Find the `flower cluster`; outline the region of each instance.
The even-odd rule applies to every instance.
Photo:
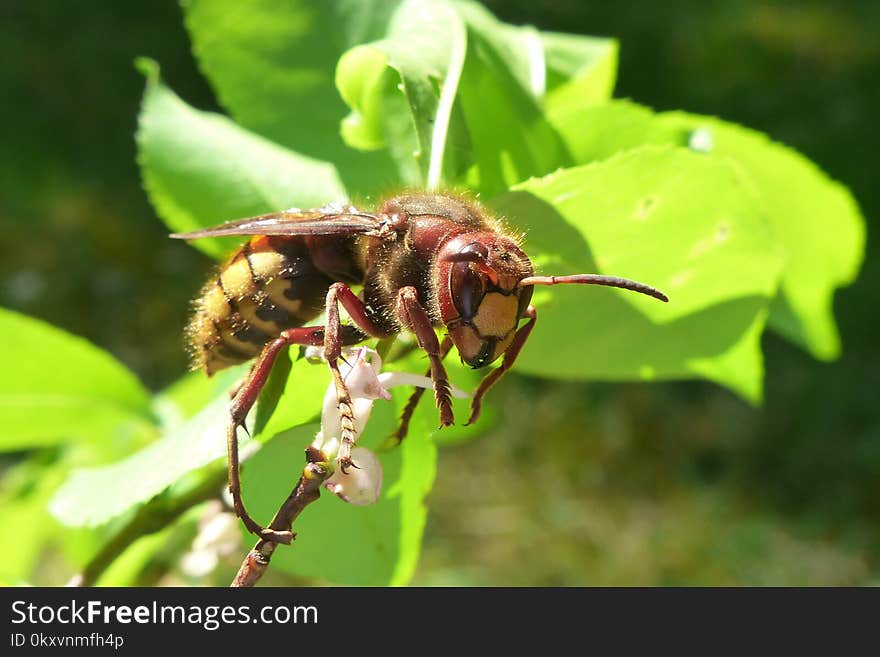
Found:
[[[429,377],[403,372],[381,372],[382,360],[376,351],[364,347],[346,351],[340,366],[340,372],[350,394],[355,422],[355,439],[360,437],[369,419],[375,399],[391,400],[388,388],[401,385],[408,385],[431,389],[433,384]],[[356,467],[344,471],[338,467],[325,482],[324,486],[346,502],[357,505],[373,504],[379,497],[382,481],[382,469],[378,457],[369,449],[355,445],[352,450],[352,459]],[[329,465],[333,466],[340,447],[341,428],[335,387],[331,382],[324,397],[321,428],[311,445],[326,456]],[[306,356],[322,358],[322,350],[319,348],[309,348]],[[453,397],[466,398],[468,394],[452,386]]]

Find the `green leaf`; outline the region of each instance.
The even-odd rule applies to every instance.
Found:
[[[51,510],[54,515],[70,526],[99,525],[154,497],[191,472],[226,456],[226,433],[229,414],[229,385],[219,386],[218,394],[196,414],[183,422],[178,419],[186,413],[177,412],[177,421],[168,423],[161,438],[124,460],[106,466],[75,470],[52,500]],[[252,432],[259,441],[267,441],[279,432],[312,420],[320,412],[323,395],[329,380],[328,369],[300,359],[293,365],[276,409],[260,431]],[[247,364],[223,372],[224,382],[235,382],[247,372]],[[253,439],[243,431],[239,431],[239,446],[242,451]],[[250,415],[249,427],[260,414],[259,402]],[[123,489],[117,485],[120,481],[130,482]],[[115,495],[107,495],[107,490],[115,490]]]
[[[281,3],[270,0],[259,0],[243,3],[233,0],[188,0],[183,3],[186,23],[201,68],[211,82],[221,103],[241,125],[284,146],[311,157],[334,163],[338,168],[347,188],[354,193],[365,193],[386,188],[395,182],[393,165],[386,153],[363,153],[347,148],[339,133],[339,123],[348,112],[334,85],[334,74],[340,55],[351,47],[384,36],[388,19],[400,3],[396,0],[291,0]]]
[[[48,501],[67,475],[75,458],[71,458],[72,451],[63,452],[63,458],[48,458],[50,451],[37,452],[5,469],[0,485],[0,505],[4,509],[0,519],[0,551],[7,556],[0,564],[0,580],[19,585],[26,580],[39,585],[59,585],[98,549],[103,538],[100,531],[64,528],[47,512]],[[48,554],[53,555],[51,568],[46,568]]]
[[[545,147],[559,148],[536,106],[545,91],[592,102],[609,95],[616,69],[616,45],[610,40],[549,33],[542,36],[532,27],[515,27],[499,22],[477,2],[426,0],[329,0],[320,3],[292,0],[283,4],[262,0],[245,5],[231,0],[189,0],[184,3],[187,24],[201,68],[213,84],[220,101],[243,126],[302,153],[336,164],[348,190],[361,194],[387,188],[400,180],[409,184],[462,183],[464,171],[472,164],[470,138],[480,139],[488,124],[493,136],[478,150],[487,158],[500,140],[504,153],[502,180],[543,173],[560,164]],[[453,103],[464,62],[467,42],[467,57],[476,68],[472,73],[469,127],[458,105]],[[481,192],[498,192],[498,170],[472,180],[482,181]],[[504,108],[504,124],[493,127],[490,119],[498,108]],[[492,87],[487,97],[479,93],[479,85],[489,81]],[[373,152],[365,153],[346,148],[346,144]]]
[[[153,429],[148,393],[134,375],[110,355],[82,338],[72,335],[41,321],[0,308],[0,358],[4,364],[4,376],[0,382],[0,418],[3,428],[0,438],[0,451],[23,449],[69,441],[112,441],[150,434]]]
[[[159,419],[161,428],[167,431],[182,424],[214,399],[229,390],[241,375],[241,367],[227,369],[210,378],[200,371],[188,373],[154,396],[152,404],[154,413]]]
[[[539,32],[531,27],[516,27],[500,22],[478,3],[407,0],[392,13],[385,38],[349,50],[341,59],[337,72],[337,87],[352,110],[342,129],[347,142],[357,148],[389,148],[404,182],[415,185],[466,184],[480,193],[494,194],[531,175],[541,175],[569,162],[561,141],[540,111],[545,95],[558,96],[561,102],[597,102],[610,96],[616,65],[616,43],[610,40]]]
[[[619,152],[638,147],[647,143],[673,142],[673,134],[669,131],[662,131],[663,126],[653,121],[656,115],[648,108],[626,100],[617,100],[597,105],[581,106],[558,102],[551,98],[547,104],[548,118],[563,140],[574,162],[579,165],[607,158]]]
[[[676,112],[655,114],[648,109],[631,103],[620,101],[585,109],[562,109],[550,115],[576,162],[588,162],[607,157],[616,152],[647,143],[690,146],[696,150],[709,150],[715,157],[729,158],[747,173],[759,195],[771,226],[785,253],[786,259],[779,295],[772,305],[769,320],[770,327],[809,350],[816,358],[831,359],[840,353],[840,341],[833,317],[832,303],[834,290],[853,281],[861,265],[865,239],[864,220],[848,189],[832,180],[805,157],[757,132],[716,118]]]
[[[338,64],[336,74],[337,86],[342,97],[353,110],[342,122],[341,133],[346,143],[353,148],[364,150],[377,150],[386,147],[385,126],[383,121],[384,107],[384,96],[387,87],[393,80],[388,71],[388,56],[378,48],[364,45],[354,48],[343,55]]]
[[[281,432],[314,420],[320,416],[324,395],[332,380],[328,366],[324,362],[312,363],[299,357],[289,369],[291,375],[285,375],[285,366],[276,374],[274,367],[267,386],[260,398],[254,413],[254,435],[261,440],[267,440]]]
[[[754,402],[760,398],[762,367],[758,341],[766,306],[775,293],[783,261],[756,199],[733,165],[675,147],[644,147],[592,165],[564,169],[543,178],[526,181],[493,203],[505,216],[527,231],[526,247],[544,274],[598,272],[633,278],[657,287],[670,296],[668,305],[628,291],[568,286],[536,290],[535,298],[540,310],[538,323],[517,365],[518,371],[556,378],[610,380],[703,377],[722,383]]]
[[[194,469],[204,466],[224,456],[226,452],[225,438],[229,412],[229,397],[222,394],[187,422],[171,430],[158,440],[124,460],[101,467],[77,469],[58,490],[50,504],[50,512],[63,523],[70,526],[96,526],[104,523],[157,495]],[[251,440],[240,431],[239,444],[243,449]]]
[[[540,36],[543,47],[547,73],[547,105],[559,108],[576,107],[583,107],[611,99],[616,78],[618,55],[618,45],[617,40],[553,32],[541,32]]]
[[[54,489],[58,486],[64,473],[57,467],[25,461],[5,471],[0,487],[0,502],[4,511],[0,518],[0,549],[6,557],[0,563],[0,580],[16,585],[27,580],[38,563],[42,552],[58,532],[58,525],[45,517],[45,506]]]
[[[759,192],[775,235],[785,250],[786,260],[779,295],[771,308],[769,326],[809,350],[817,358],[828,360],[836,358],[840,352],[840,340],[833,314],[833,296],[835,288],[849,284],[855,280],[862,262],[865,242],[865,224],[855,200],[844,186],[832,180],[811,161],[796,151],[771,140],[759,132],[713,118],[677,112],[661,114],[659,118],[666,128],[675,130],[679,141],[691,140],[698,130],[711,138],[713,154],[728,156],[748,172]]]
[[[462,19],[449,3],[420,0],[405,0],[391,16],[384,39],[354,48],[343,55],[338,66],[336,80],[341,96],[353,110],[343,124],[343,136],[350,145],[360,148],[388,147],[398,167],[399,175],[406,184],[419,186],[439,184],[453,102],[465,57],[466,37]],[[391,68],[397,74],[388,75]]]
[[[461,77],[459,102],[470,139],[474,165],[465,179],[469,187],[482,194],[492,196],[502,192],[510,186],[531,176],[542,175],[571,162],[562,142],[540,108],[539,94],[522,77],[523,66],[511,66],[511,57],[528,55],[509,41],[510,31],[481,8],[463,2],[460,7],[467,8],[468,51]]]
[[[389,583],[392,587],[406,585],[413,578],[418,562],[423,534],[427,519],[426,497],[431,491],[436,476],[437,462],[437,448],[432,436],[437,430],[437,411],[426,404],[413,417],[408,436],[397,450],[401,452],[402,461],[400,475],[396,482],[389,482],[386,494],[390,500],[398,500],[401,517],[398,544],[398,556]]]
[[[254,413],[253,428],[253,434],[262,434],[273,417],[278,409],[280,399],[290,378],[292,364],[288,346],[277,355],[265,384],[259,394],[258,403]],[[289,428],[292,424],[280,429]]]
[[[225,221],[293,207],[317,207],[346,197],[346,192],[333,165],[297,154],[241,128],[222,115],[194,110],[161,83],[157,66],[144,59],[138,63],[148,78],[140,116],[137,138],[140,164],[145,188],[158,214],[173,231],[182,232],[215,225]],[[215,257],[224,257],[241,239],[213,239],[195,240],[194,246]]]

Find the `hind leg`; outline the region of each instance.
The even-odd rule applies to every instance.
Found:
[[[279,353],[285,348],[291,345],[302,345],[319,346],[325,343],[325,326],[286,329],[281,332],[280,336],[266,345],[246,378],[237,388],[230,406],[230,419],[227,432],[228,464],[228,482],[235,512],[241,519],[249,531],[267,540],[289,544],[294,536],[288,531],[278,531],[265,528],[255,521],[246,510],[241,494],[240,465],[237,432],[239,426],[244,427],[244,420],[256,401],[268,378]],[[336,336],[340,345],[357,344],[368,337],[357,330],[348,331],[341,337],[337,329]]]

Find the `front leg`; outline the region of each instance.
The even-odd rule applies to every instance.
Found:
[[[480,383],[472,398],[471,411],[467,424],[472,424],[477,420],[480,414],[482,399],[491,387],[512,367],[535,325],[537,317],[537,311],[533,306],[529,305],[524,315],[529,321],[516,331],[514,338],[504,354],[501,365],[488,374]]]
[[[406,436],[408,432],[411,419],[425,391],[425,388],[419,387],[415,387],[408,400],[401,414],[397,428],[390,438],[392,445],[396,446],[400,444]],[[444,359],[453,346],[452,339],[447,335],[441,344],[440,349],[440,360]],[[424,376],[430,376],[432,372],[430,366]]]
[[[341,355],[342,342],[340,338],[341,323],[339,313],[339,303],[343,305],[354,323],[370,337],[386,337],[386,333],[377,327],[368,316],[363,302],[351,290],[346,284],[339,282],[330,286],[326,299],[326,313],[327,319],[324,340],[325,357],[330,368],[336,391],[341,430],[339,451],[337,457],[337,465],[345,474],[350,466],[358,467],[351,460],[351,451],[356,439],[351,397],[339,370],[338,361]]]
[[[417,291],[414,287],[408,286],[398,290],[397,307],[398,318],[404,326],[415,333],[420,347],[427,353],[430,363],[430,372],[434,387],[436,404],[440,411],[440,420],[441,426],[451,426],[454,422],[449,381],[442,359],[444,354],[428,315],[418,299]]]

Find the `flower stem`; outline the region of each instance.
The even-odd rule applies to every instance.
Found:
[[[325,465],[322,452],[310,447],[307,451],[307,463],[297,484],[275,515],[269,527],[278,531],[290,531],[295,520],[306,506],[320,498],[320,487],[331,473],[330,469]],[[261,539],[247,555],[233,581],[230,587],[253,587],[266,571],[278,543]]]

